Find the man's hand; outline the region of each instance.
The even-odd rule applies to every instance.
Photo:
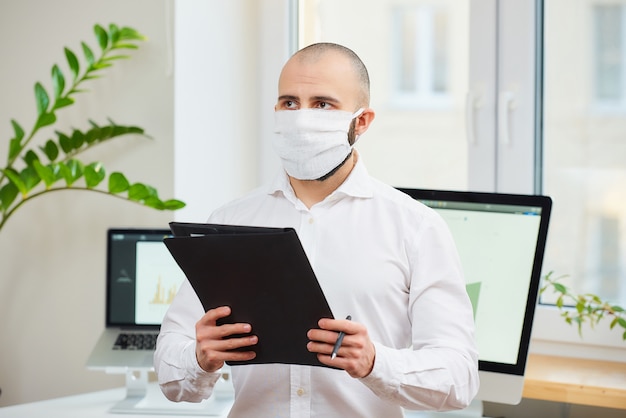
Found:
[[[208,372],[214,372],[218,370],[223,366],[225,361],[243,361],[253,359],[257,354],[252,351],[231,351],[238,348],[251,346],[257,344],[259,338],[254,335],[232,338],[226,338],[232,335],[239,334],[247,334],[251,332],[251,325],[243,323],[217,325],[216,320],[229,316],[231,312],[231,308],[225,306],[207,311],[205,315],[196,323],[196,358],[201,368]]]
[[[311,352],[318,353],[317,357],[321,363],[346,370],[353,378],[361,378],[369,375],[373,367],[375,358],[375,348],[364,325],[350,320],[339,320],[324,318],[317,323],[321,329],[312,329],[308,331],[307,336],[311,340],[307,345],[307,349]],[[345,336],[336,358],[331,360],[331,355],[334,345],[337,340],[340,331],[344,332]]]

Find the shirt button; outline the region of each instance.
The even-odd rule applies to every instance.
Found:
[[[309,224],[313,224],[314,222],[314,218],[309,218],[308,222]]]
[[[298,396],[303,396],[305,392],[303,388],[299,388],[296,393],[297,393]]]

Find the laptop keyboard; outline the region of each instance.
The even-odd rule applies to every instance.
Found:
[[[154,350],[156,346],[156,340],[159,333],[121,333],[114,344],[113,349],[120,350]]]

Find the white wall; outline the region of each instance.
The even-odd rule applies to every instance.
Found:
[[[176,73],[175,78],[175,172],[175,194],[189,205],[175,214],[177,220],[189,222],[204,222],[214,209],[256,187],[274,176],[279,167],[270,145],[273,121],[273,107],[276,101],[279,72],[289,55],[287,16],[290,9],[289,0],[230,0],[184,0],[175,2],[176,27],[175,50]]]
[[[0,406],[124,385],[122,377],[86,370],[84,364],[104,324],[105,231],[109,226],[165,226],[173,217],[172,212],[159,212],[120,200],[85,192],[59,192],[43,196],[23,205],[0,232],[0,387],[2,391]],[[101,160],[109,171],[122,170],[132,180],[154,185],[165,199],[173,196],[173,69],[172,30],[172,4],[165,0],[109,0],[104,2],[79,0],[56,0],[52,2],[33,0],[2,0],[0,4],[0,165],[4,167],[9,139],[13,133],[9,120],[14,117],[26,130],[31,128],[35,112],[33,86],[38,80],[51,91],[50,70],[54,62],[67,69],[63,48],[67,46],[81,57],[80,40],[97,49],[92,27],[95,23],[133,26],[150,38],[133,55],[132,59],[120,62],[106,71],[105,76],[88,84],[90,92],[76,96],[77,104],[59,112],[58,128],[67,131],[70,126],[86,129],[88,117],[105,124],[107,115],[120,124],[134,124],[145,128],[153,139],[121,138],[98,147],[82,157],[86,161]],[[44,132],[37,140],[47,140]]]
[[[100,146],[88,156],[103,162],[109,171],[122,170],[133,180],[155,185],[163,198],[176,197],[189,205],[179,212],[159,212],[121,201],[89,193],[65,192],[45,196],[23,206],[0,233],[0,317],[12,319],[0,321],[0,406],[26,402],[124,385],[123,378],[85,369],[84,364],[104,325],[105,232],[109,226],[165,226],[170,220],[204,221],[213,209],[255,187],[275,174],[278,166],[269,143],[280,68],[289,55],[287,18],[291,0],[181,0],[111,0],[104,2],[77,0],[60,0],[48,3],[35,0],[13,0],[0,2],[0,117],[0,161],[4,161],[12,131],[9,121],[13,117],[28,128],[35,113],[33,86],[38,79],[48,88],[50,68],[55,62],[66,68],[63,45],[79,53],[81,39],[96,47],[92,29],[94,23],[132,25],[150,38],[127,62],[118,63],[105,77],[90,84],[91,93],[78,96],[78,104],[59,113],[59,127],[86,127],[87,117],[102,122],[109,116],[118,122],[143,126],[154,140],[131,138]]]

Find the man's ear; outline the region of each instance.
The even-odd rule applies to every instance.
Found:
[[[375,113],[373,109],[369,108],[365,108],[365,109],[356,119],[355,117],[356,122],[354,131],[356,135],[361,135],[365,133],[374,119],[375,117]]]

